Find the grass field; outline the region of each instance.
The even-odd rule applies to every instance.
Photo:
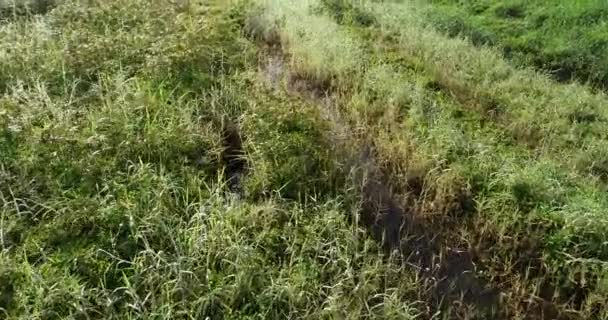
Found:
[[[32,9],[18,5],[2,12],[0,33],[0,319],[608,319],[608,141],[608,96],[589,85],[560,82],[512,57],[504,57],[504,42],[482,47],[438,29],[439,10],[455,10],[455,2],[434,3],[432,8],[408,2],[347,2],[338,0],[204,1],[111,0],[84,2],[65,0]],[[558,25],[550,15],[547,24]]]
[[[532,65],[551,74],[556,80],[565,81],[574,79],[583,82],[588,82],[602,89],[608,88],[608,2],[599,0],[561,1],[556,0],[528,1],[511,0],[507,1],[481,0],[470,1],[442,0],[432,0],[428,13],[428,21],[440,30],[451,36],[464,35],[477,45],[489,44],[500,47],[505,56],[522,65]]]

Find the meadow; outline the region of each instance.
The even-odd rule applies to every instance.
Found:
[[[458,10],[455,2],[432,3],[322,0],[179,1],[121,0],[88,1],[58,0],[41,7],[15,4],[0,15],[0,319],[608,319],[608,141],[608,97],[583,73],[564,83],[536,65],[504,54],[504,41],[476,43],[462,30],[448,34],[441,21],[452,21],[439,10]]]
[[[517,0],[505,1],[483,0],[468,1],[442,0],[431,0],[427,16],[430,23],[449,36],[465,36],[478,45],[490,45],[499,47],[505,56],[520,65],[530,65],[550,74],[558,81],[576,80],[589,83],[597,88],[606,89],[608,85],[608,2],[596,0],[564,1],[553,0],[533,1],[521,1]]]

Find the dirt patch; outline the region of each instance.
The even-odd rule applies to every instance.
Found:
[[[591,279],[581,280],[586,277],[571,276],[567,283],[558,284],[555,279],[548,275],[555,273],[548,270],[543,256],[543,242],[539,235],[550,234],[552,228],[560,228],[556,225],[541,225],[537,222],[531,221],[524,221],[529,230],[523,232],[517,227],[499,231],[485,225],[472,226],[471,229],[479,230],[471,240],[474,244],[478,261],[485,264],[485,268],[492,277],[491,282],[500,284],[501,289],[506,293],[504,300],[509,306],[507,318],[513,318],[516,314],[525,315],[524,319],[581,319],[572,310],[583,310],[583,305],[592,289],[589,284],[596,282]]]
[[[365,149],[360,157],[363,161],[358,164],[357,170],[364,170],[363,175],[359,178],[355,177],[355,180],[361,179],[361,181],[355,181],[355,183],[361,185],[361,196],[362,200],[360,213],[363,224],[369,228],[374,238],[382,242],[387,250],[392,250],[400,247],[402,228],[411,224],[404,208],[394,197],[374,164],[368,153]]]
[[[361,214],[362,221],[371,232],[372,236],[383,243],[387,251],[398,250],[403,258],[402,262],[414,268],[420,275],[424,290],[423,296],[430,306],[428,317],[431,318],[433,314],[442,313],[450,319],[466,318],[472,314],[478,314],[482,318],[498,318],[500,309],[500,291],[480,276],[471,249],[467,247],[452,247],[447,244],[452,243],[450,232],[457,229],[448,219],[458,219],[466,211],[471,210],[464,205],[472,199],[469,193],[453,193],[454,197],[438,200],[446,195],[443,191],[426,190],[424,178],[418,175],[409,177],[406,184],[408,188],[401,196],[390,189],[390,178],[375,165],[373,152],[367,151],[364,157],[366,161],[360,163],[366,170],[366,178],[363,182]],[[445,210],[442,214],[444,218],[430,217],[421,210]]]
[[[321,81],[317,80],[313,81],[300,74],[290,73],[287,80],[287,90],[293,93],[297,93],[306,97],[310,99],[317,100],[322,99],[330,94],[331,88],[331,81],[326,79]]]

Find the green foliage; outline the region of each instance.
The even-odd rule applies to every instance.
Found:
[[[376,22],[375,17],[368,12],[364,11],[358,5],[354,5],[352,1],[342,0],[321,0],[318,9],[321,12],[325,11],[331,15],[338,23],[347,25],[352,24],[361,27],[367,27],[375,24]]]
[[[460,39],[448,38],[427,27],[429,23],[453,36],[467,34],[475,44],[496,45],[524,65],[533,56],[550,71],[552,61],[568,67],[576,56],[575,75],[601,84],[602,79],[584,75],[584,69],[600,73],[602,67],[586,58],[603,50],[602,8],[583,1],[540,10],[547,4],[510,1],[435,2],[423,8],[404,2],[288,1],[228,4],[223,2],[113,0],[109,1],[59,1],[39,12],[27,9],[4,16],[0,29],[0,290],[0,317],[15,319],[110,318],[121,319],[180,318],[406,319],[497,316],[489,307],[446,293],[444,275],[458,272],[472,277],[469,293],[492,287],[500,289],[503,318],[539,317],[531,297],[540,297],[559,310],[575,310],[580,318],[600,319],[606,311],[607,212],[606,96],[580,84],[560,85],[533,71],[514,67],[491,47],[475,47]],[[369,235],[382,224],[400,237],[401,246],[391,254]],[[462,273],[454,252],[470,252],[472,269]],[[399,228],[400,218],[412,223]]]
[[[483,257],[479,263],[487,265],[486,274],[502,283],[511,282],[505,294],[507,318],[514,318],[532,311],[521,304],[527,293],[522,296],[514,292],[533,292],[540,295],[538,283],[550,283],[555,292],[545,298],[561,306],[582,311],[583,317],[605,312],[606,302],[590,303],[598,292],[597,281],[605,276],[605,234],[606,216],[598,213],[605,202],[594,195],[604,192],[606,184],[602,180],[604,125],[602,108],[607,105],[605,96],[581,85],[559,85],[530,70],[513,67],[489,47],[475,48],[460,39],[448,39],[429,28],[429,9],[405,3],[373,4],[367,2],[358,8],[373,14],[378,24],[369,28],[350,23],[351,33],[346,35],[359,41],[366,50],[356,80],[338,90],[342,94],[341,106],[346,118],[352,118],[368,132],[375,146],[382,146],[377,156],[390,171],[389,181],[404,188],[409,195],[420,193],[425,197],[416,200],[416,210],[439,219],[447,212],[467,212],[467,190],[471,190],[479,210],[450,226]],[[491,14],[495,21],[504,21],[505,31],[519,32],[516,25],[528,14],[531,4],[516,2],[497,4],[482,1],[461,5],[472,11]],[[433,11],[451,31],[454,36],[473,26],[464,13],[434,7]],[[478,44],[500,44],[500,37],[481,29],[470,30],[482,30],[472,39]],[[421,184],[412,175],[420,177],[419,168],[424,168]],[[325,3],[329,13],[333,5]],[[598,228],[590,227],[591,220]]]
[[[277,192],[284,198],[297,200],[308,195],[317,195],[324,198],[335,196],[335,191],[340,189],[344,183],[343,175],[335,165],[335,158],[330,151],[332,147],[324,134],[328,129],[315,107],[293,101],[283,101],[280,97],[268,97],[256,103],[250,114],[245,116],[243,131],[249,142],[249,155],[254,166],[252,176],[248,178],[247,191],[254,198],[266,194]]]
[[[0,318],[27,319],[102,318],[106,319],[209,318],[412,318],[416,313],[407,297],[412,294],[413,273],[377,258],[380,250],[357,225],[349,225],[347,217],[358,209],[344,202],[345,178],[325,136],[326,126],[314,105],[256,86],[256,48],[241,35],[248,5],[229,6],[220,1],[198,3],[130,0],[118,1],[63,1],[44,15],[15,15],[0,26],[0,234]],[[222,130],[231,122],[243,138],[243,155],[247,164],[243,198],[239,200],[226,189],[226,145]]]
[[[515,1],[500,2],[489,0],[468,1],[436,0],[428,7],[427,16],[429,23],[452,37],[463,35],[477,45],[489,44],[499,46],[505,55],[521,65],[530,65],[546,71],[561,81],[576,79],[605,89],[608,84],[608,55],[608,37],[605,21],[608,16],[608,7],[604,1],[581,1],[567,2],[550,0],[533,2]]]

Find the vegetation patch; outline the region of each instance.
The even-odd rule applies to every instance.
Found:
[[[163,2],[113,0],[92,2],[58,1],[47,12],[13,14],[0,23],[0,316],[12,319],[114,318],[281,319],[605,319],[608,250],[606,184],[606,95],[587,85],[559,83],[516,60],[525,49],[505,60],[504,32],[516,33],[530,22],[557,33],[556,12],[582,13],[584,5],[551,6],[541,17],[541,3],[476,1],[466,4],[440,0],[420,6],[408,2],[317,0],[313,1]],[[584,33],[601,23],[601,14],[590,14],[567,25]],[[471,31],[474,44],[454,36]],[[448,27],[449,37],[428,25]],[[479,26],[501,24],[501,32]],[[544,39],[522,43],[537,46]]]
[[[446,0],[431,1],[426,14],[431,25],[451,36],[463,36],[469,38],[474,44],[499,46],[505,56],[519,65],[533,66],[550,74],[559,81],[577,80],[581,82],[589,82],[598,87],[605,89],[608,81],[605,75],[608,66],[605,54],[608,43],[605,22],[608,6],[602,1],[582,1],[567,3],[559,1],[538,1],[534,2],[516,1],[500,2],[489,0],[470,1],[466,2]]]

